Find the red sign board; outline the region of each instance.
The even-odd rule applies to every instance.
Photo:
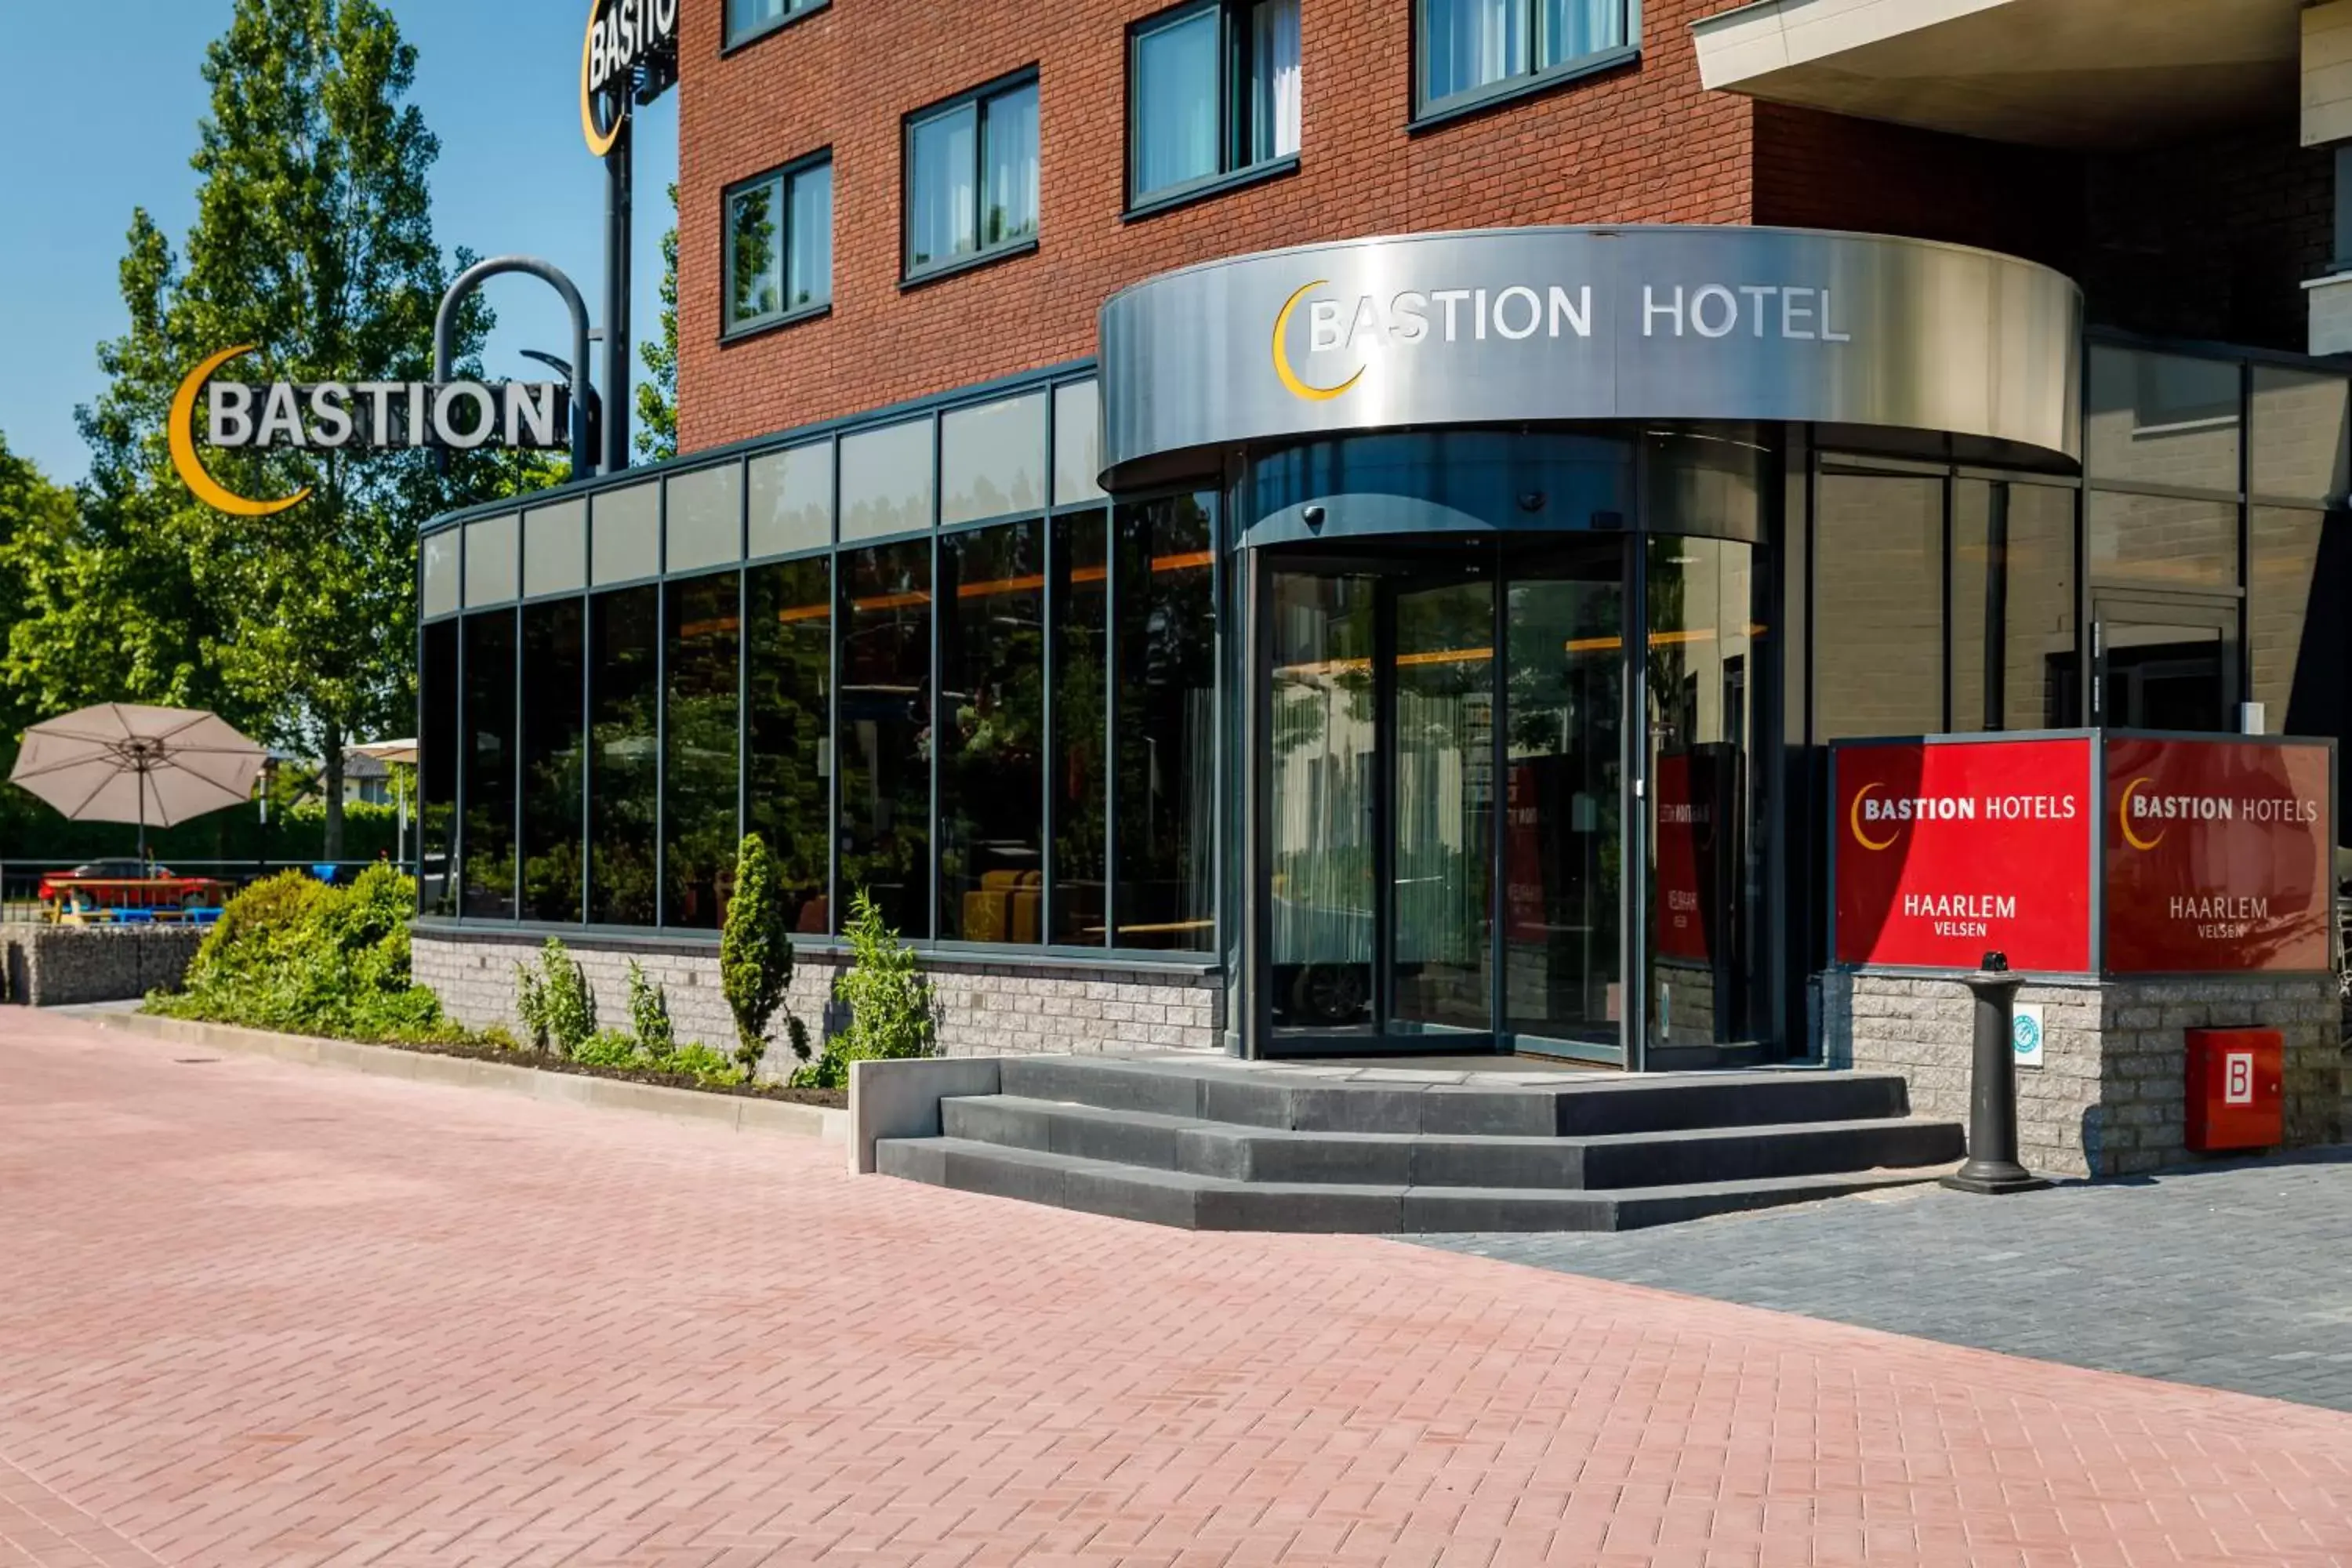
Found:
[[[2092,739],[2077,738],[1933,743],[1904,742],[1839,746],[1834,752],[1836,960],[1839,963],[1974,969],[1988,952],[2002,952],[2013,970],[2081,973],[2092,968],[2091,900],[2094,821]]]
[[[2333,805],[2330,752],[2325,745],[2280,742],[2209,741],[2111,736],[2106,742],[2105,821],[2106,868],[2106,968],[2115,973],[2326,971],[2331,953]]]

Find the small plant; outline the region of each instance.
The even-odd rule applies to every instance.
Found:
[[[794,1083],[824,1088],[845,1087],[850,1061],[921,1057],[930,1054],[936,1036],[935,999],[931,984],[921,975],[917,956],[886,923],[869,894],[861,888],[853,900],[851,920],[845,932],[852,945],[853,962],[835,980],[834,995],[850,1010],[849,1026],[827,1041],[818,1060],[793,1075]]]
[[[629,1006],[633,1035],[645,1052],[657,1062],[671,1056],[676,1050],[675,1028],[667,1010],[666,989],[648,982],[636,960],[630,960],[628,979]]]
[[[534,1051],[545,1057],[552,1047],[557,1055],[572,1056],[599,1032],[595,1001],[582,967],[571,958],[562,940],[551,936],[541,951],[538,973],[518,962],[516,1014],[526,1030]]]
[[[571,1059],[584,1066],[610,1068],[631,1068],[645,1066],[638,1043],[632,1036],[614,1030],[600,1031],[574,1046],[569,1053]]]
[[[736,1062],[718,1050],[698,1043],[692,1043],[678,1047],[652,1064],[656,1070],[683,1077],[690,1077],[705,1087],[725,1087],[742,1081],[744,1076]]]
[[[746,834],[740,844],[733,896],[729,905],[720,943],[720,967],[723,991],[735,1021],[739,1042],[735,1056],[747,1080],[754,1077],[767,1049],[767,1031],[788,990],[794,962],[781,884],[772,856],[759,834]],[[806,1030],[796,1020],[789,1020],[796,1056],[807,1058]]]

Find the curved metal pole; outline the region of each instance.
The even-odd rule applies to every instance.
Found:
[[[573,479],[586,478],[597,473],[597,456],[589,442],[589,319],[583,296],[567,275],[550,262],[522,255],[487,258],[467,268],[446,289],[436,312],[434,334],[434,381],[443,383],[449,378],[451,350],[457,311],[467,297],[491,277],[520,272],[542,279],[560,292],[572,316],[573,331],[571,380],[571,457]]]

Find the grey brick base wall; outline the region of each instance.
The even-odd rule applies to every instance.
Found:
[[[2208,1026],[2276,1027],[2285,1038],[2284,1136],[2289,1147],[2352,1139],[2352,1111],[2339,1037],[2340,1015],[2332,979],[2248,977],[2228,979],[2089,981],[2027,984],[2017,1000],[2043,1006],[2045,1066],[2019,1069],[2019,1131],[2021,1163],[2042,1174],[2112,1176],[2177,1166],[2193,1158],[2185,1145],[2186,1028]],[[1824,1052],[1831,1066],[1903,1072],[1916,1114],[1966,1120],[1969,1110],[1973,997],[1958,982],[1857,971],[1822,976]]]
[[[1177,968],[1056,964],[1049,960],[1012,963],[930,955],[922,963],[937,992],[940,1050],[952,1057],[1031,1053],[1128,1053],[1172,1049],[1214,1051],[1223,1049],[1223,985],[1218,973]],[[627,968],[634,958],[650,980],[664,986],[678,1037],[731,1052],[737,1037],[720,986],[716,943],[583,936],[564,940],[596,994],[600,1021],[612,1027],[627,1026]],[[413,975],[438,994],[448,1013],[469,1026],[519,1028],[514,1014],[516,963],[536,962],[543,938],[419,931],[412,940]],[[830,999],[834,976],[846,957],[799,950],[786,1006],[807,1025],[813,1044],[846,1021]],[[767,1063],[772,1072],[790,1069],[780,1020]]]
[[[8,1002],[34,1005],[67,1005],[141,998],[153,989],[177,986],[205,934],[205,928],[174,923],[134,926],[58,926],[30,924],[0,927],[0,993]]]

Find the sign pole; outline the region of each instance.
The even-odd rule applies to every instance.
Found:
[[[611,150],[605,154],[606,200],[604,335],[604,372],[602,394],[603,472],[616,473],[629,465],[629,356],[631,352],[630,298],[634,118],[622,110]],[[630,89],[625,77],[614,91],[625,102]]]

